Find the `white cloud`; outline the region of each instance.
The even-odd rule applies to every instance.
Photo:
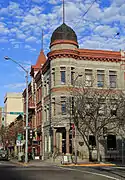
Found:
[[[0,43],[7,43],[9,41],[5,38],[0,38]]]
[[[10,30],[11,33],[16,33],[18,30],[18,28],[16,27],[12,28]]]
[[[119,6],[123,5],[125,1],[123,0],[110,0],[114,7],[115,6]]]
[[[48,51],[49,41],[53,31],[62,23],[62,0],[47,0],[49,1],[41,0],[31,0],[35,3],[32,3],[28,10],[26,7],[25,11],[19,4],[14,2],[10,2],[6,8],[0,9],[0,15],[2,11],[7,14],[8,8],[9,10],[8,16],[10,20],[5,23],[0,24],[0,34],[4,35],[6,40],[8,38],[12,44],[18,44],[25,39],[25,42],[30,43],[30,44],[35,43],[36,45],[41,43],[40,39],[42,34],[42,28],[44,31],[44,37],[45,51]],[[110,7],[100,8],[99,1],[96,1],[85,17],[82,17],[92,2],[91,0],[69,0],[65,1],[66,23],[75,30],[81,44],[82,45],[84,44],[83,41],[84,40],[86,48],[91,47],[95,47],[99,45],[95,45],[98,36],[98,44],[101,43],[101,48],[106,48],[105,37],[109,40],[111,36],[113,38],[115,33],[120,30],[121,35],[124,35],[125,19],[125,15],[124,8],[125,10],[124,0],[110,0],[111,2]],[[120,42],[122,47],[124,43],[121,40],[121,42],[117,39],[114,43],[115,44],[109,43],[107,46],[112,48],[114,45],[119,48],[119,44]],[[32,51],[36,51],[36,49],[31,46],[27,45],[23,47]],[[47,8],[48,4],[51,5],[50,11],[43,11]],[[14,20],[13,23],[10,19],[10,16],[13,16]],[[6,28],[8,24],[11,29]],[[28,0],[24,0],[29,4],[30,4]],[[104,38],[99,38],[100,36],[104,36]]]
[[[24,48],[29,49],[31,49],[31,46],[29,45],[25,45]]]
[[[30,14],[28,14],[28,15],[24,17],[24,23],[33,24],[39,23],[38,22],[38,17]]]
[[[43,0],[32,0],[32,2],[39,3],[43,2],[41,1]]]
[[[43,9],[43,7],[36,6],[29,11],[29,12],[34,15],[38,15],[38,14],[42,13]]]
[[[13,48],[14,47],[16,49],[20,48],[20,45],[18,44],[14,44]]]
[[[37,41],[36,37],[31,36],[31,37],[28,38],[24,41],[29,42],[36,42]]]
[[[25,39],[26,37],[27,36],[22,33],[17,33],[17,38],[20,39]]]
[[[4,85],[4,88],[8,88],[12,89],[19,88],[23,88],[27,85],[24,83],[13,83],[15,84],[10,84]]]
[[[49,3],[52,4],[57,4],[59,1],[59,0],[58,1],[57,3],[57,0],[49,0]]]
[[[8,28],[6,28],[4,23],[0,23],[0,34],[5,35],[9,33],[9,32]]]
[[[103,36],[113,36],[117,33],[115,32],[118,32],[118,28],[114,27],[116,28],[112,28],[109,26],[97,26],[94,31],[94,32],[98,33]]]
[[[8,12],[8,8],[1,8],[0,11],[0,15],[6,15]]]

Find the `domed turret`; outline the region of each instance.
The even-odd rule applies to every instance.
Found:
[[[51,43],[52,43],[56,40],[71,40],[76,42],[77,44],[77,38],[76,34],[73,29],[68,26],[64,23],[56,29],[53,33],[51,39]]]
[[[79,47],[78,46],[77,38],[76,34],[73,29],[68,26],[64,23],[56,29],[53,33],[51,38],[50,47],[52,47],[52,46],[60,43],[61,45],[61,43],[66,44],[71,44],[75,45],[75,48]]]

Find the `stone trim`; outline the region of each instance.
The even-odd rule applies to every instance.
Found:
[[[55,45],[58,44],[72,44],[78,47],[78,43],[74,42],[76,41],[68,40],[55,40],[54,42],[50,44],[50,48]]]

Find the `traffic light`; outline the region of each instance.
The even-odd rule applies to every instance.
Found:
[[[30,129],[29,132],[29,139],[33,139],[33,130]]]

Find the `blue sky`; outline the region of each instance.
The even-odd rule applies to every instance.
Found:
[[[14,59],[23,63],[28,63],[24,65],[28,70],[31,66],[27,64],[35,64],[41,48],[41,35],[43,29],[44,35],[44,50],[46,55],[49,50],[49,44],[51,35],[55,28],[62,24],[62,0],[0,0],[0,79],[0,105],[3,106],[4,102],[4,97],[7,92],[21,92],[25,87],[25,76],[21,69],[11,62],[4,60],[4,56],[9,56]],[[88,13],[83,17],[84,13],[93,1],[94,0],[65,0],[66,23],[74,29],[78,37],[78,41],[81,48],[102,49],[106,49],[115,50],[119,51],[121,49],[125,50],[125,5],[124,0],[97,0],[92,7]],[[120,33],[117,37],[116,34],[119,32]]]

